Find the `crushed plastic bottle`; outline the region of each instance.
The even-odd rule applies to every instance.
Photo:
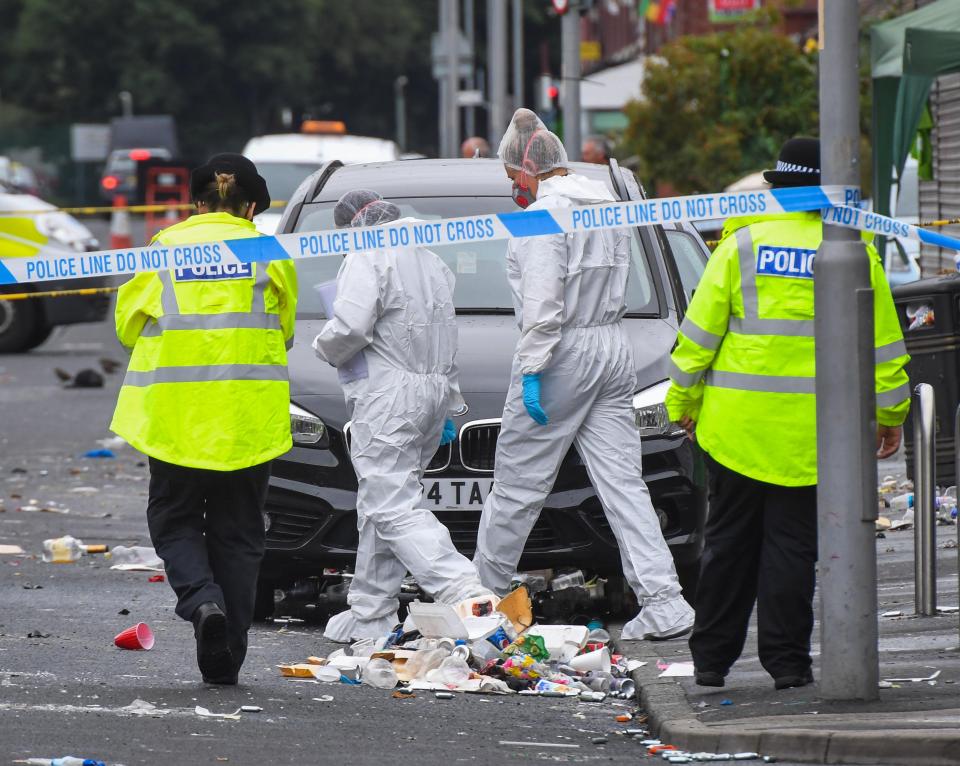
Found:
[[[73,756],[65,756],[57,758],[43,758],[33,757],[19,762],[33,766],[105,766],[104,762],[94,759],[86,759]]]
[[[440,683],[446,684],[452,686],[458,686],[465,682],[469,679],[471,672],[470,668],[462,658],[453,656],[446,657],[438,668],[430,674],[429,680],[435,680]]]
[[[163,562],[158,556],[154,548],[145,546],[116,546],[111,550],[109,558],[112,565],[141,565],[147,567],[163,568]]]
[[[420,679],[425,678],[428,672],[439,667],[444,660],[449,656],[449,652],[439,648],[418,650],[412,657],[408,659],[405,668],[406,674],[413,678]]]
[[[362,679],[363,683],[381,689],[393,689],[397,684],[398,680],[397,675],[391,663],[385,659],[379,658],[370,660],[364,668],[362,672]]]

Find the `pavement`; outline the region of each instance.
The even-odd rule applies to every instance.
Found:
[[[819,682],[801,689],[774,690],[771,677],[761,668],[757,654],[755,618],[751,623],[745,652],[730,672],[722,689],[698,687],[692,678],[659,678],[663,664],[692,661],[685,642],[620,642],[624,654],[649,663],[634,673],[651,729],[662,741],[693,752],[732,753],[750,751],[805,763],[844,764],[891,764],[917,766],[942,766],[960,764],[960,628],[958,622],[957,527],[940,525],[937,530],[938,578],[938,605],[955,610],[935,617],[914,616],[913,530],[890,531],[877,540],[880,643],[880,679],[930,679],[926,681],[881,683],[878,702],[838,702],[822,698]],[[901,456],[880,465],[879,475],[904,477],[905,467]],[[814,674],[819,680],[820,624],[819,619],[813,635]]]

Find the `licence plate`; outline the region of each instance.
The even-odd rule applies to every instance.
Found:
[[[482,479],[441,479],[424,481],[423,507],[433,511],[482,510],[486,498],[493,486],[493,481],[490,477]]]

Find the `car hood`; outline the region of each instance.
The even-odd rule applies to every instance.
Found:
[[[458,315],[459,339],[458,360],[461,390],[470,409],[462,421],[501,417],[509,384],[514,351],[519,334],[513,315]],[[339,429],[347,421],[347,412],[336,370],[316,357],[311,345],[326,320],[304,320],[297,321],[295,345],[288,355],[292,401],[324,420],[328,426]],[[638,379],[637,389],[642,390],[667,378],[667,360],[676,336],[676,324],[660,318],[626,318],[624,323],[632,343]]]

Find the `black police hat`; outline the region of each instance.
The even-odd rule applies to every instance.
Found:
[[[240,154],[230,153],[222,153],[210,157],[205,164],[193,170],[191,174],[191,195],[194,200],[198,199],[208,185],[214,181],[217,173],[231,173],[235,175],[237,184],[249,200],[255,203],[255,212],[259,214],[270,208],[271,201],[266,182],[258,173],[257,169],[252,161]]]
[[[765,180],[774,186],[812,186],[821,184],[820,157],[820,139],[799,137],[788,140],[781,149],[775,169],[764,171],[763,176]]]

